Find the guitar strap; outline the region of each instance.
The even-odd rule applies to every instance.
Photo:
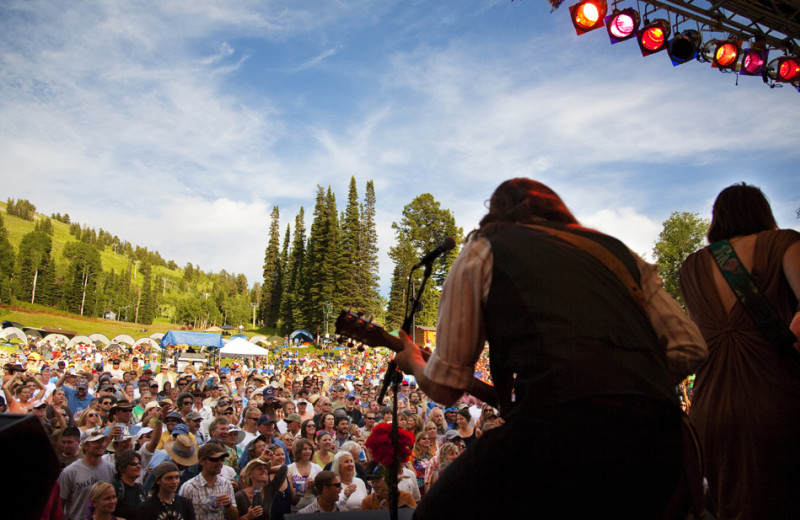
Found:
[[[749,273],[742,264],[728,240],[721,240],[710,245],[709,248],[718,268],[725,279],[744,308],[770,343],[775,346],[780,354],[800,362],[800,354],[793,346],[798,339],[784,322],[758,289]]]

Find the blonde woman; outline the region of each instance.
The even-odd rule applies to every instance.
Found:
[[[78,420],[77,427],[83,432],[103,426],[102,418],[97,410],[90,407],[81,412]]]
[[[114,516],[113,513],[117,504],[117,496],[113,485],[108,482],[96,482],[89,491],[89,514],[86,518],[92,520],[127,520],[123,518]]]

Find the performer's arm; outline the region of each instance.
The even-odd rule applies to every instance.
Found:
[[[436,349],[426,364],[420,350],[407,337],[403,338],[406,349],[394,359],[402,371],[414,374],[423,391],[437,402],[450,404],[458,400],[465,391],[469,391],[474,384],[474,367],[484,347],[483,304],[486,299],[491,282],[492,254],[489,242],[485,239],[476,239],[467,243],[454,263],[449,274],[440,300],[439,317],[437,329]]]

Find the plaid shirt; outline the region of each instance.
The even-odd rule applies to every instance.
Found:
[[[215,510],[212,506],[212,497],[218,496],[226,494],[230,497],[232,507],[236,508],[233,488],[229,480],[217,474],[214,486],[209,485],[202,473],[183,484],[179,491],[179,495],[187,498],[192,501],[196,517],[196,520],[224,520],[224,508],[220,506]]]

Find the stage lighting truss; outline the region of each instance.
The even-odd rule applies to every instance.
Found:
[[[597,29],[604,26],[604,18],[608,9],[607,0],[585,0],[573,5],[569,9],[573,25],[578,35]]]
[[[702,7],[693,0],[637,0],[636,8],[621,8],[627,0],[583,0],[569,7],[572,24],[579,35],[605,26],[611,45],[636,38],[642,55],[646,56],[665,50],[674,66],[696,60],[724,72],[733,72],[746,76],[760,76],[772,87],[787,83],[800,90],[800,56],[795,55],[800,37],[792,19],[784,20],[787,25],[781,25],[781,15],[770,14],[764,19],[756,18],[746,1],[734,0],[712,3],[707,7]],[[781,51],[785,56],[769,60],[770,52]],[[708,33],[721,35],[704,42],[703,36]],[[686,22],[697,22],[697,29],[686,29]],[[564,0],[550,0],[556,9]],[[782,8],[788,0],[776,0]],[[613,11],[607,15],[610,2]],[[750,21],[749,25],[742,22],[742,18]]]

